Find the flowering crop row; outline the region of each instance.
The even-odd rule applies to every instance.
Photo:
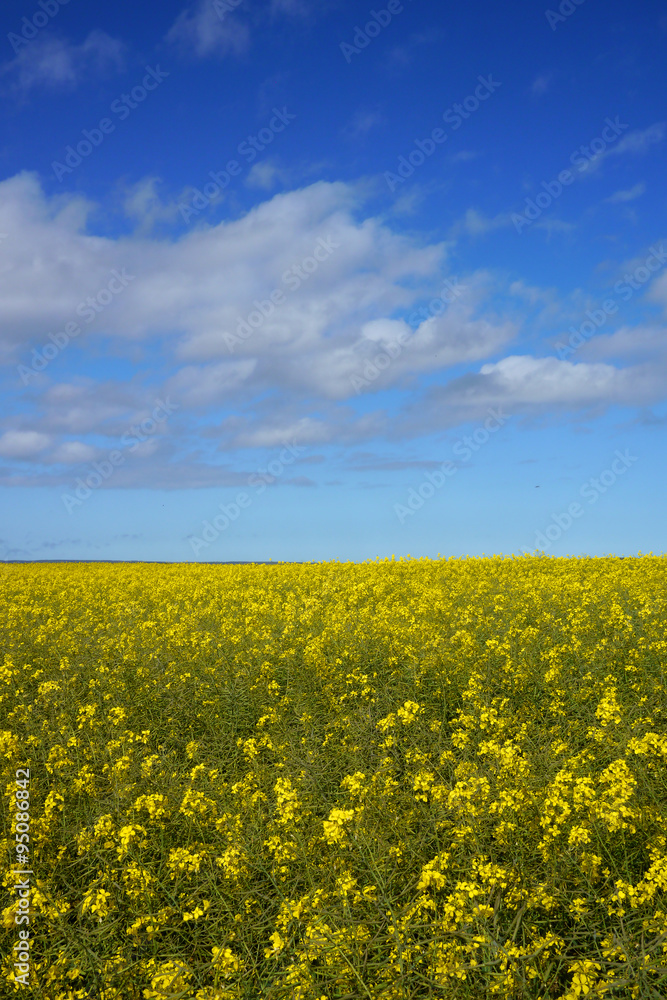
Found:
[[[559,559],[539,557],[247,566],[116,564],[0,566],[0,768],[1,788],[0,994],[59,1000],[242,1000],[314,1000],[499,997],[532,1000],[663,996],[667,990],[667,846],[666,559],[649,555],[630,559]],[[29,909],[16,897],[17,770],[30,774]],[[13,977],[19,913],[29,913],[29,986]]]

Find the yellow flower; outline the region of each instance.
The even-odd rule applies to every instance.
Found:
[[[601,966],[597,963],[590,961],[578,961],[568,967],[568,971],[574,972],[571,990],[566,995],[568,1000],[587,995],[592,993],[597,982],[598,978],[596,973],[600,970]]]
[[[183,922],[196,921],[207,913],[210,907],[210,902],[207,900],[203,901],[201,906],[197,906],[190,912],[183,913]]]
[[[98,922],[102,922],[103,918],[107,916],[110,911],[109,899],[111,898],[111,893],[104,889],[91,889],[86,894],[83,900],[82,907],[82,914],[91,913],[97,915]]]
[[[569,912],[574,915],[579,916],[588,913],[587,902],[583,897],[575,897],[569,907]]]
[[[361,772],[356,772],[355,774],[344,777],[341,782],[341,787],[348,790],[351,796],[354,797],[362,795],[364,791],[364,784],[367,776]]]
[[[161,1000],[181,994],[186,990],[188,981],[192,974],[184,963],[176,961],[169,961],[161,964],[157,972],[151,979],[151,988],[143,990],[144,997],[148,1000]]]
[[[168,867],[171,873],[171,878],[175,878],[178,873],[184,873],[189,874],[199,872],[203,858],[202,853],[192,853],[186,848],[175,848],[170,851],[168,863]]]
[[[406,726],[412,723],[418,715],[423,713],[423,710],[418,703],[411,701],[406,701],[402,707],[398,709],[396,714]]]
[[[299,810],[299,802],[297,792],[293,787],[289,778],[278,778],[275,785],[277,822],[283,825],[287,825],[293,822],[298,818]]]
[[[435,780],[435,776],[431,772],[425,771],[421,771],[413,778],[413,789],[415,793],[415,798],[428,803],[428,793]]]
[[[338,844],[344,842],[346,835],[345,827],[353,818],[355,814],[353,809],[347,810],[335,808],[330,811],[328,819],[323,821],[324,833],[326,841],[331,844]]]
[[[348,872],[340,876],[336,881],[337,894],[343,898],[344,898],[357,886],[357,879],[351,876],[352,875]]]
[[[243,971],[245,967],[244,963],[232,951],[230,947],[212,947],[213,967],[227,979]]]
[[[151,820],[158,820],[169,815],[167,807],[167,799],[165,795],[157,794],[139,796],[134,803],[134,808],[137,810],[145,809],[149,814]]]
[[[574,846],[580,844],[590,843],[591,837],[589,832],[584,826],[573,826],[570,831],[568,838],[568,846]]]
[[[417,890],[421,891],[432,887],[438,889],[445,887],[447,880],[442,870],[445,867],[450,856],[447,852],[438,855],[430,862],[423,867],[419,881],[417,885]]]
[[[122,879],[127,891],[128,895],[139,898],[145,894],[154,880],[152,875],[145,869],[135,862],[132,862],[123,873]]]
[[[146,840],[140,841],[140,835],[146,835],[146,831],[145,827],[135,824],[130,824],[121,828],[118,832],[118,837],[120,845],[117,849],[118,858],[122,860],[127,854],[132,844],[139,843],[141,847],[146,845]]]
[[[286,942],[278,932],[274,932],[269,939],[272,943],[273,947],[264,949],[264,957],[273,957],[280,953],[284,949]]]
[[[186,816],[204,819],[210,818],[214,820],[217,814],[217,806],[214,800],[210,799],[200,792],[189,788],[186,791],[181,804],[180,812]]]
[[[112,817],[108,814],[102,816],[96,823],[94,827],[94,838],[103,840],[103,846],[106,848],[114,846],[114,842],[110,839],[114,834],[114,825]]]

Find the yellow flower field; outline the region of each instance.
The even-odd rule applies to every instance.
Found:
[[[404,998],[659,998],[667,994],[667,559],[650,555],[625,559],[490,558],[260,566],[47,564],[1,565],[0,744],[3,855],[0,996],[111,1000],[256,1000],[398,1000]],[[30,985],[14,981],[19,929],[30,930]],[[30,869],[29,913],[15,891],[17,863]],[[18,771],[29,771],[29,791],[16,792]]]

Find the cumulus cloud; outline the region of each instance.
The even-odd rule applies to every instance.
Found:
[[[282,363],[303,384],[299,369],[305,355],[325,353],[357,341],[364,322],[409,307],[437,281],[444,265],[445,245],[420,245],[416,240],[397,233],[376,217],[363,217],[363,194],[352,185],[322,182],[269,199],[238,220],[195,230],[171,240],[130,237],[92,237],[85,230],[91,205],[78,197],[46,199],[34,174],[22,174],[0,184],[0,228],[13,234],[13,253],[0,274],[1,347],[6,358],[29,361],[28,344],[45,344],[49,335],[76,321],[82,328],[78,344],[99,334],[122,340],[148,341],[155,336],[170,339],[177,357],[190,365],[232,359],[227,335],[236,335],[239,323],[262,307],[267,314],[249,339],[234,351],[237,357],[258,357],[257,379],[272,377],[269,368]],[[108,285],[114,270],[132,280],[87,323],[86,299]],[[276,288],[284,294],[279,308],[272,309],[269,298]]]
[[[53,452],[50,460],[57,464],[76,465],[93,461],[99,450],[92,446],[79,441],[66,441],[59,445]]]
[[[15,59],[4,65],[1,72],[16,89],[26,92],[37,87],[75,87],[90,75],[111,70],[121,71],[125,64],[125,45],[101,30],[92,30],[82,43],[76,44],[62,38],[44,34],[19,51]]]
[[[254,188],[269,191],[275,187],[280,183],[284,183],[288,180],[289,172],[273,163],[265,160],[254,164],[247,176],[245,183],[249,188]]]
[[[471,373],[429,390],[421,404],[408,407],[400,425],[401,434],[424,433],[429,426],[454,426],[465,421],[481,420],[491,407],[500,407],[509,413],[528,415],[578,413],[601,413],[613,405],[642,406],[663,398],[667,384],[667,370],[648,363],[619,369],[609,364],[562,361],[552,357],[539,358],[523,355],[511,355],[497,362],[483,365],[477,373]]]
[[[63,435],[80,435],[93,434],[100,436],[118,437],[127,431],[131,424],[146,417],[150,410],[151,396],[148,391],[130,383],[98,382],[89,378],[77,383],[58,383],[47,387],[39,397],[42,425],[51,431]]]
[[[26,389],[15,376],[16,391],[24,393],[19,416],[4,424],[0,452],[5,462],[39,463],[51,482],[116,446],[137,422],[148,419],[158,398],[174,400],[178,412],[150,434],[114,476],[114,485],[195,486],[237,483],[237,470],[220,463],[220,454],[240,449],[271,449],[291,435],[309,446],[351,444],[390,436],[429,433],[482,415],[488,406],[501,405],[530,413],[622,405],[649,405],[667,386],[664,364],[635,364],[625,369],[591,358],[574,363],[515,354],[502,358],[519,336],[527,308],[555,310],[552,291],[542,292],[517,279],[509,285],[482,271],[460,276],[455,297],[445,296],[449,244],[427,242],[393,229],[387,218],[365,213],[366,189],[360,185],[323,182],[272,196],[239,218],[159,239],[143,233],[111,237],[90,235],[87,222],[93,206],[77,195],[46,197],[35,175],[24,173],[0,183],[0,229],[11,234],[12,248],[0,268],[0,348],[6,364],[30,364],[31,350],[73,320],[82,326],[74,349],[94,358],[101,351],[146,359],[129,381],[67,377],[68,361],[59,353]],[[107,286],[113,272],[130,275],[125,288],[106,298],[90,323],[83,319],[88,299]],[[645,351],[622,353],[633,337],[631,329],[607,343],[611,356],[643,361],[661,334],[645,333]],[[382,408],[383,391],[409,389],[417,400],[398,422]],[[156,196],[156,180],[148,179],[128,196],[127,212],[147,213]],[[37,472],[0,470],[4,483],[29,485]],[[667,287],[661,274],[655,278],[650,292],[667,307]],[[481,368],[445,381],[453,368],[477,365]],[[420,395],[419,378],[444,382]],[[151,361],[159,357],[159,376],[151,377]]]
[[[251,0],[198,0],[181,11],[165,37],[167,42],[176,46],[183,52],[201,58],[243,54],[251,47],[254,32],[264,26],[272,27],[276,21],[287,18],[292,20],[309,21],[323,14],[335,4],[334,0],[273,0],[260,7]]]
[[[667,272],[658,275],[652,282],[647,293],[647,298],[663,307],[665,315],[667,317]]]
[[[631,327],[626,325],[612,333],[603,335],[599,334],[579,348],[579,353],[582,359],[597,360],[617,358],[636,359],[653,357],[667,359],[667,330],[664,325],[648,325]]]
[[[51,440],[49,436],[32,430],[9,430],[0,436],[0,456],[23,460],[28,460],[44,451],[49,445]]]
[[[194,7],[184,9],[179,15],[167,34],[166,40],[199,57],[207,57],[213,55],[241,54],[250,46],[250,32],[246,23],[236,15],[234,8],[238,5],[232,0],[231,13],[225,9],[230,5],[221,0],[200,0]]]
[[[157,177],[146,177],[132,185],[127,186],[123,195],[123,209],[126,217],[136,223],[136,232],[140,235],[149,235],[159,224],[170,225],[179,220],[179,201],[174,199],[163,201],[158,190],[161,180]]]
[[[176,398],[185,406],[195,409],[207,408],[227,401],[233,391],[244,385],[256,368],[256,359],[247,358],[242,360],[224,361],[206,365],[183,367],[167,381],[165,388],[167,394]]]
[[[332,439],[334,428],[323,421],[308,417],[297,419],[279,419],[270,426],[260,424],[253,427],[244,421],[232,422],[221,427],[221,431],[232,432],[231,441],[227,439],[227,448],[231,443],[234,448],[276,448],[282,446],[287,442],[296,441],[301,446],[326,443]]]
[[[537,358],[525,356],[509,356],[496,363],[482,365],[477,383],[482,394],[491,392],[506,400],[511,399],[514,406],[523,404],[534,405],[554,404],[587,405],[600,399],[607,399],[611,388],[619,374],[613,367],[605,365],[576,364],[551,358]]]

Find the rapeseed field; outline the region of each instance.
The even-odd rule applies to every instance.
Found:
[[[2,781],[1,996],[70,1000],[251,1000],[401,1000],[409,998],[493,998],[664,997],[667,993],[667,559],[650,555],[627,559],[522,557],[232,566],[127,564],[1,565],[0,754]],[[29,955],[29,979],[18,980],[16,955]],[[16,891],[17,871],[29,871],[30,896]]]

